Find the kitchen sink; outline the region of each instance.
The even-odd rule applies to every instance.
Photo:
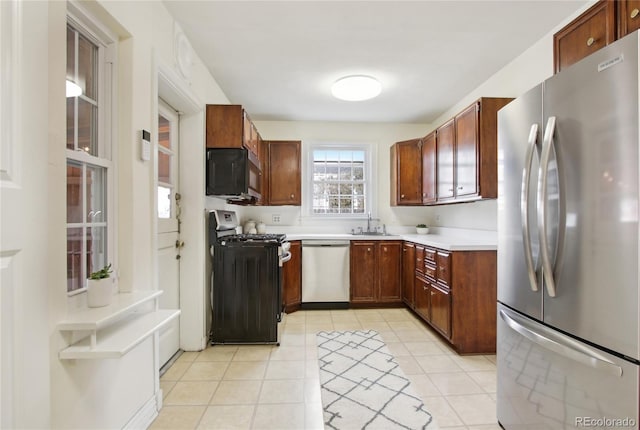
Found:
[[[391,234],[384,232],[375,232],[373,231],[369,232],[364,231],[360,232],[352,232],[351,234],[355,236],[388,236]]]

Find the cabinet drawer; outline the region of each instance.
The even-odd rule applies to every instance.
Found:
[[[428,248],[425,248],[424,253],[425,264],[428,261],[433,262],[435,265],[436,259],[436,250]]]
[[[437,279],[436,276],[437,270],[436,272],[436,267],[435,265],[425,264],[424,269],[424,274],[429,278],[430,278],[435,281]]]
[[[437,278],[439,283],[448,286],[450,285],[451,273],[451,264],[450,253],[441,251],[437,251]]]

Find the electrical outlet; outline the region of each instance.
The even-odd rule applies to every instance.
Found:
[[[281,221],[280,215],[278,214],[273,214],[272,217],[272,223],[275,224],[279,224]]]

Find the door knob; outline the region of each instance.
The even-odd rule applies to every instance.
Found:
[[[640,10],[637,8],[634,8],[630,14],[630,16],[632,19],[637,17],[640,12]]]

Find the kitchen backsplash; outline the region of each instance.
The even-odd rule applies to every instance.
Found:
[[[431,207],[382,207],[377,214],[372,214],[374,218],[379,218],[376,224],[380,225],[385,224],[388,231],[400,229],[405,227],[411,229],[417,224],[423,223],[432,226],[479,230],[497,231],[497,202],[493,200],[479,202]],[[321,219],[303,216],[301,207],[283,206],[250,206],[228,205],[222,203],[222,207],[214,207],[234,210],[238,213],[241,223],[250,220],[261,221],[270,226],[310,228],[318,232],[348,232],[353,228],[366,227],[366,215],[360,219]]]

